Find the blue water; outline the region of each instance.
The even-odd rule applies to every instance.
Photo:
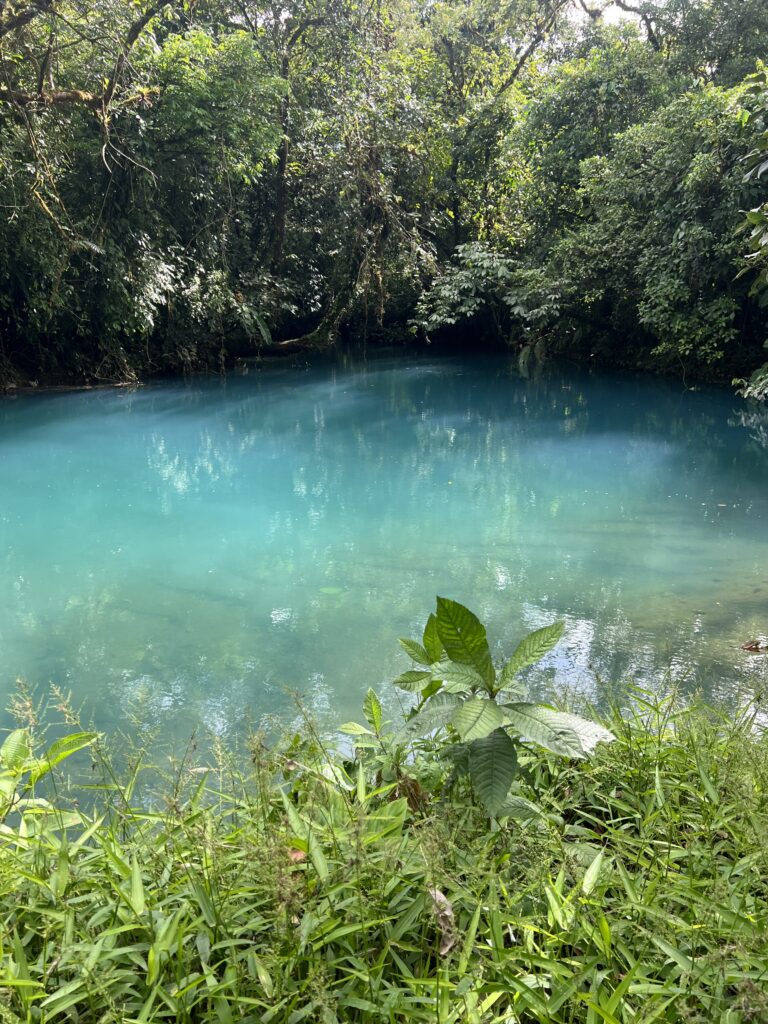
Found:
[[[569,374],[552,368],[527,381],[507,359],[465,360],[440,358],[253,370],[246,377],[153,385],[134,391],[99,391],[0,399],[0,702],[4,707],[21,677],[40,694],[53,682],[104,729],[156,726],[168,737],[181,739],[196,727],[230,735],[267,714],[294,714],[290,690],[299,692],[313,713],[333,723],[353,717],[368,685],[391,695],[390,678],[409,665],[396,637],[418,633],[438,593],[464,601],[485,618],[496,652],[509,652],[523,631],[563,617],[567,637],[529,681],[538,694],[564,688],[602,699],[610,682],[621,688],[630,678],[702,689],[712,698],[725,701],[755,675],[766,678],[765,659],[742,653],[740,643],[768,630],[768,453],[766,420],[724,389],[689,390],[657,380]]]

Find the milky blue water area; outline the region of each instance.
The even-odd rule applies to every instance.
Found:
[[[311,711],[333,725],[355,716],[368,686],[392,695],[388,680],[410,665],[396,638],[418,634],[439,593],[471,606],[486,621],[495,653],[509,652],[523,632],[562,617],[567,637],[529,681],[539,695],[564,687],[603,700],[610,680],[620,687],[633,678],[665,688],[674,680],[724,702],[756,674],[766,678],[766,659],[743,652],[739,644],[768,630],[768,421],[724,388],[687,391],[678,383],[547,369],[525,380],[508,358],[330,360],[304,368],[265,368],[237,377],[0,400],[0,703],[5,707],[19,677],[42,691],[52,683],[70,691],[104,729],[145,723],[180,741],[196,726],[231,735],[266,713],[293,714],[290,691],[302,693]]]

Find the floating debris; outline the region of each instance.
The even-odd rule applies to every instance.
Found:
[[[764,653],[768,652],[768,641],[761,639],[752,639],[742,644],[741,649],[751,653]]]

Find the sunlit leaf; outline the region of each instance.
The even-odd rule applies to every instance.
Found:
[[[437,662],[441,659],[443,652],[443,646],[437,628],[437,620],[434,614],[430,614],[426,623],[423,635],[423,646],[429,658],[429,663]]]
[[[432,674],[430,671],[410,670],[403,673],[393,681],[394,685],[404,690],[411,692],[420,692],[424,687],[432,678]]]
[[[460,704],[451,717],[451,722],[465,742],[482,738],[488,735],[503,724],[504,718],[501,708],[492,700],[480,697],[471,697]]]
[[[573,714],[558,711],[543,705],[522,702],[502,705],[504,720],[525,739],[530,740],[558,755],[576,758],[583,758],[593,751],[598,742],[610,742],[615,738],[611,732],[603,727]]]
[[[537,662],[553,649],[562,637],[564,630],[564,623],[558,622],[534,631],[530,633],[520,642],[501,672],[499,681],[502,689],[511,683],[518,672],[527,667]]]
[[[98,733],[92,732],[80,732],[63,737],[55,741],[39,760],[31,772],[31,781],[35,782],[41,778],[57,765],[74,754],[93,744],[98,737]]]
[[[437,631],[441,642],[450,660],[474,667],[485,682],[487,688],[491,688],[495,681],[495,671],[493,666],[485,628],[471,611],[459,603],[448,599],[437,597]]]
[[[403,648],[413,661],[420,665],[427,666],[431,665],[431,658],[423,645],[413,640],[405,638],[401,638],[399,642]]]
[[[358,723],[350,721],[341,725],[339,728],[342,733],[353,736],[372,736],[371,730]]]
[[[383,713],[381,704],[376,694],[373,689],[369,688],[363,702],[363,711],[367,720],[377,735],[380,734],[383,723]]]
[[[450,692],[464,692],[485,688],[485,681],[480,675],[475,668],[469,665],[448,661],[443,661],[432,666],[432,673],[434,678],[442,680],[446,690]]]
[[[29,735],[27,729],[15,729],[8,735],[0,748],[0,762],[4,768],[13,771],[20,771],[25,763],[31,756],[31,749]]]
[[[425,736],[447,725],[460,702],[459,696],[446,692],[439,692],[430,698],[424,708],[417,714],[406,722],[405,726],[398,735],[405,739],[417,736]]]

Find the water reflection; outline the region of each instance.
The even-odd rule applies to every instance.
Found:
[[[522,631],[562,617],[567,621],[566,640],[530,678],[537,693],[568,686],[602,700],[608,680],[674,680],[723,700],[756,672],[766,677],[765,661],[739,651],[741,641],[765,631],[768,590],[768,449],[760,444],[761,420],[724,390],[688,391],[656,381],[545,373],[525,381],[506,360],[442,360],[265,371],[229,381],[157,386],[135,392],[45,396],[0,404],[0,683],[9,692],[15,677],[70,686],[105,728],[130,720],[183,736],[199,723],[218,733],[232,733],[244,719],[290,706],[285,690],[298,689],[315,712],[335,721],[353,715],[367,686],[383,687],[404,665],[395,640],[418,631],[438,592],[466,601],[485,618],[499,654],[509,651]]]

